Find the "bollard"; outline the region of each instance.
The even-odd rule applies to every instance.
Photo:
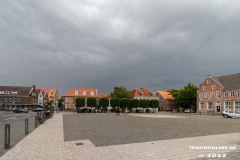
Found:
[[[10,148],[10,124],[5,124],[5,129],[4,140],[5,144],[4,145],[5,149]]]
[[[28,134],[28,127],[29,129],[28,125],[29,127],[28,122],[28,118],[26,118],[25,121],[25,134]]]
[[[35,128],[37,128],[37,116],[35,116]]]

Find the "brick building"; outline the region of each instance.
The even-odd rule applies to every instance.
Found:
[[[136,88],[138,89],[134,89],[129,92],[130,96],[132,96],[134,100],[135,99],[140,99],[138,100],[143,99],[153,100],[152,99],[158,100],[158,98],[155,93],[151,92],[151,90],[143,88]]]
[[[16,86],[0,86],[0,107],[3,109],[7,110],[11,110],[14,108],[27,108],[31,110],[33,108],[38,105],[38,97],[35,86],[34,84],[32,87]]]
[[[156,93],[157,98],[158,96],[159,102],[159,110],[162,111],[171,111],[175,109],[176,109],[176,107],[174,103],[174,99],[170,93],[166,91],[158,90]]]
[[[197,92],[197,112],[219,112],[219,113],[227,109],[232,109],[232,110],[236,109],[240,109],[240,73],[236,73],[238,74],[226,75],[227,76],[214,77],[210,75],[206,77],[204,81],[200,86]]]

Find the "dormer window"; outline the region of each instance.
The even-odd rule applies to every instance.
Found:
[[[86,95],[86,91],[84,91],[83,90],[82,95]]]
[[[94,96],[94,91],[91,91],[90,94],[92,96]]]
[[[141,92],[139,92],[139,96],[143,96],[143,93]]]
[[[78,95],[78,91],[75,91],[75,95],[77,96]]]
[[[203,91],[206,91],[206,86],[203,86]]]

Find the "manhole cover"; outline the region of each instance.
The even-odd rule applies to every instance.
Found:
[[[76,145],[83,145],[83,143],[76,143]]]

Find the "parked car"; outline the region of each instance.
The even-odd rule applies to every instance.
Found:
[[[222,112],[222,116],[225,118],[227,118],[227,114],[230,113],[228,112],[232,110],[226,110]]]
[[[44,110],[44,108],[36,108],[32,110],[35,112],[45,111]]]
[[[236,111],[229,110],[228,113],[226,113],[224,117],[227,118],[240,118],[240,111],[238,110],[234,110]]]
[[[28,111],[24,109],[18,108],[17,108],[13,110],[13,112],[18,113],[28,113]]]

